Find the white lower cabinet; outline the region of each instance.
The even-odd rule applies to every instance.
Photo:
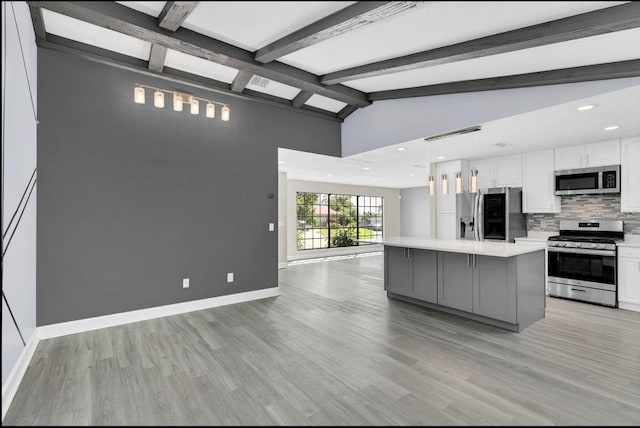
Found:
[[[619,308],[640,311],[640,247],[618,247],[618,296]]]

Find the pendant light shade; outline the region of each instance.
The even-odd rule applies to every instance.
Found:
[[[134,90],[134,102],[140,104],[145,104],[145,91],[143,87],[139,86],[136,86]]]
[[[469,181],[469,192],[474,193],[478,192],[477,191],[477,175],[478,171],[476,170],[470,170]]]
[[[154,106],[158,108],[164,108],[165,104],[164,103],[164,93],[158,90],[154,93]]]
[[[444,174],[443,176],[442,174],[441,187],[441,192],[443,195],[447,195],[448,193],[448,179],[446,174]]]
[[[428,187],[428,192],[429,196],[434,196],[435,194],[435,180],[433,176],[429,176]]]
[[[455,190],[456,194],[460,194],[463,193],[462,177],[461,172],[457,172],[456,174],[455,183]]]

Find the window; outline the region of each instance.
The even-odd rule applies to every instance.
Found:
[[[383,197],[320,193],[297,192],[296,197],[297,227],[297,249],[302,250],[365,245],[369,244],[356,242],[360,239],[374,239],[383,237]]]

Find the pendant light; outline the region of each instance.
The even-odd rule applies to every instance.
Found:
[[[225,105],[221,108],[221,120],[224,121],[229,121],[230,111],[229,107]]]
[[[477,193],[477,175],[478,171],[476,170],[470,170],[469,181],[469,192],[472,193]]]
[[[213,103],[209,102],[206,106],[206,117],[209,118],[214,118],[215,116],[215,106]]]
[[[198,115],[199,113],[199,101],[193,97],[192,97],[190,101],[190,113],[193,115]]]
[[[434,196],[435,194],[435,180],[434,176],[429,176],[428,185],[428,192],[429,196]]]
[[[442,176],[441,183],[441,192],[443,195],[447,195],[448,193],[448,181],[447,174],[443,174]]]
[[[455,183],[455,192],[456,194],[460,194],[463,193],[462,176],[461,172],[457,172],[456,174]]]
[[[183,110],[183,98],[180,94],[174,93],[173,98],[173,109],[178,112]]]

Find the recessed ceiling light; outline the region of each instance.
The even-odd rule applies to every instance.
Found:
[[[442,160],[446,158],[443,156],[439,156],[438,155],[437,160]]]
[[[612,126],[605,127],[604,129],[605,131],[609,131],[614,130],[620,128],[616,125],[612,125]]]
[[[285,161],[280,161],[277,163],[281,164],[285,164]]]
[[[399,151],[404,151],[407,149],[403,147],[400,147],[396,150]]]
[[[327,174],[327,177],[331,177],[334,175],[332,174]]]
[[[416,175],[414,174],[409,174],[410,177],[414,177]]]
[[[577,111],[585,111],[590,110],[596,107],[597,106],[593,105],[589,104],[590,105],[584,105],[577,108]]]
[[[368,167],[363,167],[363,170],[369,170],[372,168]]]

